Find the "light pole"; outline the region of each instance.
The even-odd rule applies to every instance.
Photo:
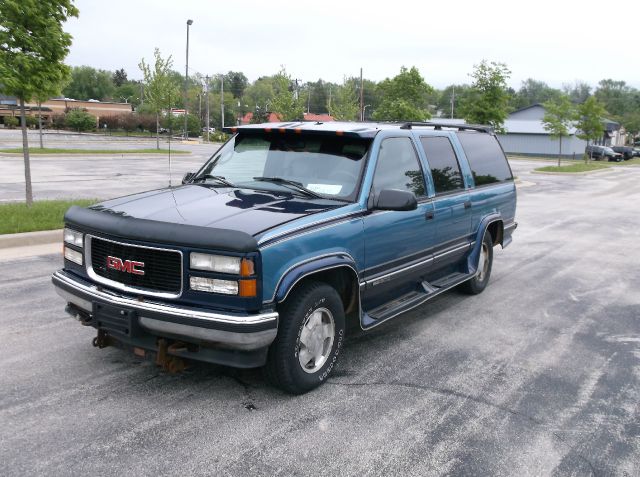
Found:
[[[206,134],[207,142],[209,142],[210,136],[209,138],[210,130],[210,124],[209,103],[209,77],[207,74],[206,79],[206,130]]]
[[[371,105],[365,105],[363,109],[363,115],[362,120],[365,121],[366,121],[366,111],[367,107],[371,107]]]
[[[185,139],[188,138],[187,127],[187,105],[188,83],[188,69],[189,47],[189,27],[193,24],[193,20],[189,19],[186,21],[187,26],[187,30],[186,53],[186,69],[185,74],[184,97],[184,135]]]

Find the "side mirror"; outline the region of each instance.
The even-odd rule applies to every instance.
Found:
[[[191,181],[195,175],[195,173],[191,172],[189,172],[185,174],[182,180],[182,184],[185,184]]]
[[[393,189],[383,189],[377,196],[374,202],[374,209],[383,210],[402,211],[417,210],[417,198],[412,192]]]

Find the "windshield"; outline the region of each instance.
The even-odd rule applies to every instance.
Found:
[[[361,172],[371,140],[365,139],[318,135],[317,136],[268,134],[260,135],[250,135],[238,134],[213,155],[192,181],[221,186],[226,182],[241,188],[250,188],[299,194],[313,196],[353,201],[356,197]]]

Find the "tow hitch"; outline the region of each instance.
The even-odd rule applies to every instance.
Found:
[[[186,363],[182,358],[168,354],[170,353],[187,350],[187,346],[183,343],[179,342],[175,342],[168,346],[167,340],[163,339],[159,339],[157,343],[158,345],[158,351],[156,355],[156,364],[172,374],[178,373],[182,371],[186,368]]]

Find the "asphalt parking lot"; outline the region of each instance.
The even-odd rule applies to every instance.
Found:
[[[169,375],[151,364],[113,348],[98,350],[90,345],[94,330],[84,328],[63,312],[64,303],[53,291],[49,277],[62,263],[57,254],[0,262],[0,457],[3,475],[173,474],[218,475],[634,475],[640,474],[640,280],[640,168],[625,167],[583,176],[532,175],[533,161],[513,161],[514,173],[521,179],[515,240],[505,251],[496,250],[490,286],[475,298],[451,292],[366,334],[357,332],[348,340],[337,369],[326,385],[304,396],[288,396],[267,386],[259,373],[198,364],[180,375]]]
[[[146,154],[109,154],[31,155],[30,159],[34,196],[35,200],[66,198],[106,199],[167,186],[170,180],[168,154]],[[97,135],[76,135],[65,133],[47,132],[44,139],[45,147],[87,149],[138,149],[155,148],[155,139],[116,137],[108,137]],[[220,145],[212,144],[183,144],[179,141],[172,141],[170,149],[190,153],[172,155],[171,172],[172,184],[179,184],[184,173],[196,171]],[[24,201],[24,161],[21,155],[0,155],[0,164],[2,168],[0,175],[0,203]],[[21,147],[19,131],[0,130],[0,149]],[[36,132],[32,131],[29,139],[31,147],[38,147],[38,138]],[[163,138],[161,149],[168,149],[167,139]]]

